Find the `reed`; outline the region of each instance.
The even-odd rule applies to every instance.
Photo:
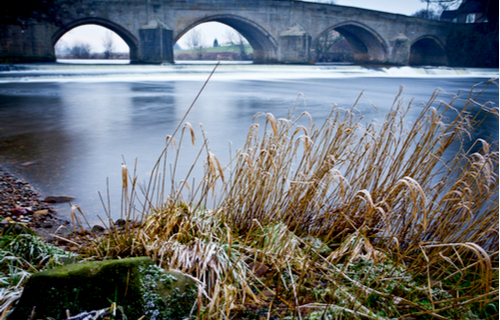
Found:
[[[243,145],[225,167],[210,150],[204,133],[197,161],[204,158],[204,175],[198,185],[189,185],[191,169],[186,177],[175,177],[175,170],[185,138],[195,144],[195,132],[189,123],[179,127],[179,134],[170,136],[147,184],[139,188],[136,175],[123,168],[123,217],[127,222],[122,230],[110,226],[105,236],[87,239],[82,247],[88,259],[105,259],[118,257],[148,255],[165,268],[190,274],[199,281],[199,297],[194,318],[207,319],[251,318],[328,319],[347,318],[351,319],[421,318],[458,319],[498,318],[498,268],[498,141],[479,140],[467,151],[463,142],[486,116],[498,116],[498,109],[490,104],[478,105],[476,98],[480,93],[474,87],[468,96],[457,95],[445,102],[437,90],[426,104],[407,103],[398,95],[383,123],[364,125],[354,105],[349,111],[334,107],[323,123],[317,125],[306,112],[278,120],[271,114],[256,116]],[[407,121],[419,109],[416,120]],[[493,79],[486,85],[499,86]]]

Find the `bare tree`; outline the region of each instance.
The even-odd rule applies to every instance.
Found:
[[[429,7],[432,5],[436,6],[436,12],[433,13],[439,15],[444,10],[448,10],[452,8],[457,8],[464,1],[462,0],[421,0],[421,2],[423,2],[427,4],[425,11],[426,10],[430,15],[430,11],[434,11]]]
[[[191,49],[195,51],[197,55],[197,59],[201,59],[203,55],[202,37],[201,32],[197,29],[192,29],[188,34],[187,44]]]
[[[69,47],[67,43],[67,42],[62,39],[61,39],[56,43],[55,48],[55,53],[58,55],[66,54],[69,53]]]
[[[248,42],[240,33],[234,30],[227,30],[225,36],[230,44],[237,47],[240,54],[240,58],[244,60],[247,58],[246,50],[246,46]]]
[[[108,31],[107,31],[102,39],[102,41],[104,49],[104,58],[107,59],[111,59],[113,58],[113,54],[115,50],[115,45],[112,32]]]
[[[422,9],[412,14],[413,17],[417,17],[432,20],[439,20],[440,18],[440,14],[439,14],[435,11],[432,9]]]
[[[248,42],[246,40],[239,32],[237,35],[238,39],[236,44],[239,50],[240,56],[241,54],[241,59],[246,59],[246,49],[245,47]]]
[[[72,58],[77,59],[87,59],[91,58],[92,48],[90,44],[81,42],[76,42],[70,49],[70,54]]]
[[[347,61],[351,61],[353,57],[352,49],[345,39],[341,34],[334,30],[329,30],[313,41],[312,48],[312,55],[315,62],[328,62]]]

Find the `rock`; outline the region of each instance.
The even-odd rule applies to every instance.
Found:
[[[94,225],[91,230],[92,233],[103,233],[106,229],[103,227],[99,225]]]
[[[5,225],[6,225],[14,221],[12,218],[8,217],[4,218],[0,223],[0,224]]]
[[[49,214],[49,210],[45,210],[47,209],[43,210],[38,210],[33,213],[33,215],[47,215]]]
[[[127,221],[123,219],[119,219],[115,221],[114,224],[116,226],[121,227],[126,225]]]
[[[114,226],[120,228],[127,227],[127,226],[132,228],[136,226],[136,222],[133,220],[129,219],[129,220],[122,219],[118,219],[114,222]]]
[[[183,319],[188,316],[196,300],[197,291],[195,282],[189,277],[179,273],[167,272],[155,266],[151,259],[143,257],[97,262],[91,262],[77,263],[37,273],[31,276],[26,285],[18,304],[12,313],[8,316],[8,320],[43,319],[50,317],[56,319],[67,319],[66,309],[72,315],[109,308],[113,302],[122,307],[127,319],[140,319],[143,315],[147,319]],[[35,314],[30,316],[34,306]]]
[[[73,197],[63,196],[48,196],[44,198],[43,202],[50,203],[62,203],[74,200],[74,198]]]
[[[272,291],[268,289],[267,289],[263,291],[262,290],[260,297],[265,301],[270,301],[275,295],[276,294]]]
[[[31,166],[37,163],[37,161],[27,161],[29,162],[25,162],[20,164],[22,167],[26,167]]]
[[[32,212],[32,208],[30,207],[15,207],[12,211],[13,214],[16,215],[23,215]]]
[[[254,262],[249,265],[250,270],[254,273],[256,277],[260,277],[266,273],[269,269],[270,268],[265,265],[257,262]]]

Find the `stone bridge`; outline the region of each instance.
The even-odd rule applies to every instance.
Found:
[[[254,49],[254,63],[310,63],[311,42],[326,32],[334,29],[345,37],[353,49],[356,63],[363,64],[412,65],[446,65],[446,59],[444,47],[449,28],[448,23],[344,6],[285,0],[81,0],[75,2],[67,12],[61,13],[63,23],[59,25],[45,23],[26,26],[0,26],[2,37],[0,41],[0,61],[55,61],[54,45],[64,34],[73,28],[87,24],[96,24],[110,29],[123,38],[130,48],[130,55],[132,63],[150,63],[173,62],[173,46],[177,40],[194,27],[205,22],[218,22],[228,25],[242,34]]]

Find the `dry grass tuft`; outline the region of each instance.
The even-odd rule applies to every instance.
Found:
[[[123,230],[109,228],[107,236],[87,240],[87,256],[96,259],[147,254],[165,268],[187,273],[198,279],[201,286],[196,317],[201,319],[258,318],[288,317],[298,319],[368,318],[373,319],[422,317],[444,319],[472,319],[498,316],[498,141],[478,140],[470,150],[464,150],[464,141],[485,116],[498,116],[498,109],[487,104],[479,106],[475,97],[480,94],[471,92],[466,100],[455,96],[445,103],[437,91],[426,104],[406,103],[398,96],[383,123],[363,125],[355,109],[343,110],[335,107],[323,123],[318,126],[306,112],[296,118],[278,119],[268,113],[262,121],[258,115],[248,133],[246,141],[228,166],[223,167],[215,155],[209,151],[205,136],[197,160],[206,155],[205,174],[198,185],[188,185],[189,175],[178,180],[174,171],[186,131],[192,144],[195,140],[193,127],[186,123],[174,145],[174,137],[169,137],[148,185],[142,187],[142,198],[137,195],[137,178],[124,169],[123,218],[127,222]],[[217,201],[209,210],[206,205],[216,197]],[[488,85],[499,85],[493,80]],[[174,164],[170,174],[169,165]]]

